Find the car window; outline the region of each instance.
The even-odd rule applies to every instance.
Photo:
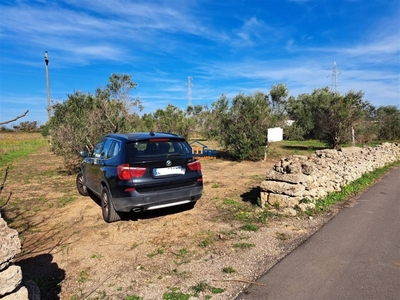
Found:
[[[190,146],[183,140],[171,140],[166,142],[160,142],[142,141],[130,143],[126,144],[126,151],[129,161],[135,161],[135,159],[146,158],[160,156],[169,154],[170,155],[178,154],[182,155],[191,154],[192,152]]]
[[[108,157],[108,153],[109,153],[112,146],[114,142],[114,140],[109,138],[108,140],[107,138],[104,144],[103,150],[101,152],[100,158],[105,159],[110,158]]]
[[[101,154],[103,150],[105,142],[105,140],[101,140],[95,147],[92,154],[92,157],[96,158],[100,158],[101,156]]]
[[[107,158],[111,158],[116,156],[119,152],[121,148],[121,142],[119,141],[114,140],[111,146],[110,147],[109,151],[107,153]]]

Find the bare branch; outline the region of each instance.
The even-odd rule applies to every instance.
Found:
[[[8,175],[9,166],[7,166],[4,177],[3,181],[0,186],[0,195],[2,192]],[[11,191],[5,203],[0,206],[0,209],[6,206],[10,200],[12,195],[12,193]]]
[[[12,194],[12,193],[11,191],[5,203],[0,206],[0,210],[1,209],[7,205],[11,198]]]
[[[8,174],[9,166],[7,166],[7,169],[6,167],[4,178],[2,183],[0,187],[0,195],[4,187],[4,185],[6,181]]]
[[[15,121],[26,116],[28,114],[29,110],[27,110],[23,115],[19,116],[18,116],[15,118],[14,119],[3,122],[0,122],[0,125],[4,125]]]

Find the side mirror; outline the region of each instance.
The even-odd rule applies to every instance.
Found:
[[[80,151],[80,156],[84,158],[85,158],[89,156],[89,152],[85,150],[84,151]]]

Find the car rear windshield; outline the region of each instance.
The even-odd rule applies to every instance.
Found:
[[[191,148],[185,140],[175,139],[155,139],[151,140],[147,140],[129,143],[126,146],[126,151],[129,161],[132,162],[143,159],[148,159],[152,157],[167,156],[183,156],[192,153]]]

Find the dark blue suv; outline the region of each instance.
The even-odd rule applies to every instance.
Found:
[[[111,134],[105,135],[94,148],[92,152],[82,151],[81,156],[85,158],[80,165],[80,170],[76,179],[77,188],[80,194],[86,196],[91,192],[100,198],[103,218],[107,222],[113,222],[121,219],[121,213],[133,211],[137,212],[156,209],[185,204],[193,205],[201,198],[203,189],[203,181],[200,162],[194,158],[191,148],[184,138],[174,134],[149,132],[149,133]]]

